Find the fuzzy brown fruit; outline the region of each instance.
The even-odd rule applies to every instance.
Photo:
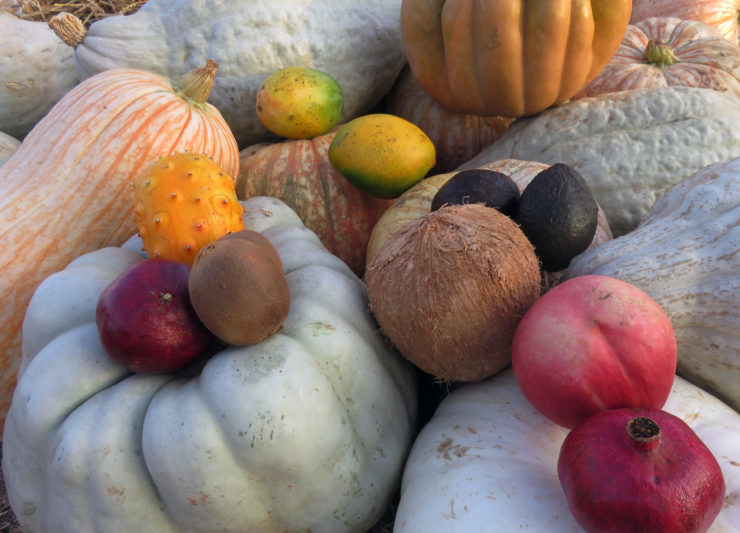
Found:
[[[519,320],[540,295],[540,269],[533,247],[516,224],[506,215],[480,204],[447,206],[408,222],[384,243],[367,269],[366,278],[371,309],[383,332],[407,359],[426,372],[447,381],[478,381],[495,374],[511,362],[511,341]]]
[[[277,251],[270,241],[263,235],[256,231],[246,229],[228,233],[219,239],[221,240],[230,239],[240,239],[248,241],[260,248],[263,253],[274,262],[276,266],[282,274],[283,270],[282,261]]]
[[[272,244],[261,234],[248,230],[242,230],[225,236],[205,246],[198,254],[192,266],[189,283],[190,300],[199,318],[214,335],[226,343],[243,346],[257,344],[281,329],[288,312],[290,299],[288,287],[280,258]]]

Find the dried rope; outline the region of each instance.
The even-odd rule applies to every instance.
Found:
[[[0,6],[4,9],[10,11],[19,17],[27,20],[44,21],[48,22],[50,18],[61,12],[71,13],[81,19],[86,26],[99,19],[113,15],[123,15],[135,13],[147,0],[73,0],[57,2],[49,0],[31,0],[9,1],[0,1]]]

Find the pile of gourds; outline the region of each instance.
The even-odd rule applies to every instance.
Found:
[[[677,340],[677,377],[665,409],[687,421],[715,455],[726,480],[726,500],[710,532],[740,531],[740,310],[740,50],[737,31],[740,0],[546,0],[405,0],[229,1],[149,0],[135,14],[110,16],[85,25],[74,17],[58,16],[53,23],[25,20],[0,6],[0,210],[4,252],[0,264],[0,420],[3,424],[3,470],[13,511],[28,532],[203,531],[369,531],[391,508],[399,533],[443,528],[447,531],[578,530],[558,483],[555,460],[568,431],[543,417],[522,394],[509,368],[476,383],[450,383],[444,394],[383,335],[369,307],[365,272],[384,244],[405,225],[426,215],[436,192],[461,170],[484,169],[506,173],[522,191],[537,173],[557,163],[566,163],[584,177],[598,205],[598,225],[591,245],[560,272],[543,272],[543,293],[562,281],[589,274],[613,276],[643,289],[667,312]],[[232,178],[244,210],[244,227],[262,233],[279,252],[290,288],[291,307],[283,330],[251,348],[220,345],[203,365],[185,372],[148,376],[134,374],[106,357],[95,327],[95,306],[102,291],[128,267],[145,259],[134,216],[132,183],[153,160],[177,152],[207,154]],[[436,164],[426,178],[393,199],[379,198],[352,185],[330,161],[329,150],[338,128],[305,140],[281,138],[261,124],[254,103],[265,77],[287,66],[310,67],[333,76],[345,95],[341,123],[375,112],[394,114],[419,126],[435,144]]]

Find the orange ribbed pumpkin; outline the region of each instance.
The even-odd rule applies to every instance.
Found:
[[[189,73],[177,85],[154,73],[124,68],[105,71],[82,82],[67,93],[29,133],[15,153],[0,168],[0,223],[3,229],[3,253],[0,259],[0,322],[3,326],[0,330],[0,416],[3,420],[11,398],[21,354],[21,327],[26,308],[34,291],[42,280],[82,254],[109,245],[119,245],[136,232],[132,181],[144,168],[158,157],[178,151],[187,151],[208,154],[229,174],[236,176],[239,171],[239,151],[233,135],[217,109],[206,103],[218,65],[210,61],[206,66]]]
[[[740,35],[738,29],[740,6],[740,0],[633,0],[632,11],[630,23],[634,24],[645,19],[653,17],[675,17],[685,20],[697,20],[718,28],[725,38],[738,45]]]
[[[413,73],[423,88],[442,105],[455,112],[489,116],[517,117],[536,113],[567,100],[599,73],[619,46],[630,17],[632,0],[402,0],[401,25],[407,59]]]
[[[730,93],[740,97],[740,48],[723,37],[718,29],[702,22],[693,20],[683,20],[673,17],[652,17],[629,25],[622,42],[616,53],[601,73],[575,95],[573,99],[626,90],[671,86],[703,87]]]
[[[377,220],[394,201],[374,197],[354,186],[333,167],[328,158],[328,149],[339,127],[326,134],[303,140],[288,140],[276,143],[263,143],[242,149],[241,171],[236,184],[237,196],[241,201],[256,196],[269,196],[281,199],[295,211],[307,227],[314,231],[329,251],[340,258],[360,277],[364,274],[366,249],[370,234]]]

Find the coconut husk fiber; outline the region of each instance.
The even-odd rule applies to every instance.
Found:
[[[478,381],[490,376],[509,365],[511,360],[511,341],[518,322],[540,294],[540,266],[532,245],[515,222],[496,210],[479,204],[447,206],[406,223],[384,243],[366,271],[370,307],[382,331],[404,356],[425,372],[447,381]]]
[[[64,12],[77,16],[86,26],[99,19],[113,15],[123,15],[135,13],[147,0],[70,0],[57,2],[50,0],[0,0],[0,8],[10,11],[19,17],[27,20],[42,21],[48,22],[54,15]]]

